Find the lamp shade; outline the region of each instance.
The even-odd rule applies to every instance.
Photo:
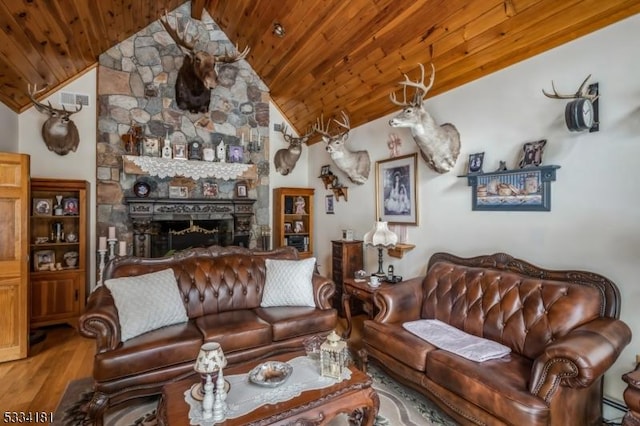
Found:
[[[398,240],[397,235],[388,229],[387,222],[377,221],[372,229],[364,235],[364,243],[369,246],[380,247],[391,247],[395,246]]]
[[[215,342],[210,342],[202,345],[195,363],[194,369],[197,373],[208,374],[218,371],[222,368],[226,367],[227,361],[225,356],[219,343]]]

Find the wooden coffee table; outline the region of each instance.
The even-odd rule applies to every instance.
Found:
[[[351,378],[325,388],[306,391],[289,400],[275,404],[266,404],[243,416],[218,423],[226,426],[239,425],[289,425],[293,424],[322,425],[341,413],[350,413],[350,417],[362,425],[372,426],[379,409],[379,397],[371,386],[372,382],[370,377],[355,367],[350,367]],[[184,398],[184,392],[200,379],[195,374],[192,378],[168,384],[163,387],[161,400],[158,406],[158,421],[160,425],[174,426],[189,425],[189,406]],[[254,367],[265,360],[225,369],[225,375],[248,373]],[[287,361],[305,353],[293,353],[270,358],[270,360]]]

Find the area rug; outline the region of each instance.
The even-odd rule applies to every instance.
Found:
[[[458,424],[439,409],[425,397],[410,389],[397,383],[374,365],[370,365],[369,373],[373,380],[373,386],[378,393],[380,401],[380,409],[375,422],[376,426],[454,426]],[[92,424],[85,418],[85,408],[92,395],[91,378],[84,378],[70,382],[55,412],[53,426],[88,426]],[[157,426],[155,413],[158,397],[135,400],[132,404],[109,411],[105,417],[105,426]],[[338,426],[349,425],[346,416],[341,416],[331,421],[330,426]]]

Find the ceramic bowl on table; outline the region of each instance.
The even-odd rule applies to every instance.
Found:
[[[268,361],[259,365],[250,371],[248,375],[249,381],[257,385],[268,387],[277,387],[284,383],[289,378],[294,368],[289,364],[285,362],[275,361]]]

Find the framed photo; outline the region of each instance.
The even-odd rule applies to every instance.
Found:
[[[332,195],[326,195],[325,200],[325,213],[328,214],[334,214],[334,196]]]
[[[284,233],[292,233],[293,231],[293,227],[292,222],[284,222]]]
[[[142,144],[142,155],[146,156],[155,157],[159,157],[160,153],[159,147],[160,145],[158,138],[145,138]]]
[[[417,154],[415,153],[376,162],[376,208],[377,216],[380,220],[395,224],[418,225],[417,180]]]
[[[330,165],[324,165],[321,167],[321,171],[320,175],[322,176],[329,175],[330,173]]]
[[[246,183],[244,182],[240,182],[236,184],[236,197],[241,198],[246,198],[248,195],[248,188]]]
[[[305,231],[304,222],[301,220],[295,220],[293,223],[293,232],[296,233],[304,233]]]
[[[236,145],[229,145],[228,158],[229,156],[229,162],[234,163],[243,163],[243,159],[244,149],[242,146]]]
[[[217,183],[209,182],[203,182],[203,193],[204,197],[210,198],[214,198],[218,196],[218,185]]]
[[[40,250],[34,252],[34,271],[46,271],[50,270],[55,267],[55,252],[52,250]]]
[[[53,199],[39,198],[33,198],[33,216],[51,216],[53,213]]]
[[[173,145],[173,158],[176,159],[181,159],[186,160],[187,158],[187,144],[183,142],[174,142]]]
[[[169,186],[169,198],[174,198],[183,199],[188,198],[188,188],[185,186]]]
[[[79,203],[77,198],[64,198],[62,202],[63,209],[64,215],[70,215],[74,216],[79,214]]]
[[[531,167],[535,167],[539,166],[542,162],[542,157],[544,148],[546,144],[547,140],[543,139],[538,141],[525,143],[523,147],[519,162],[518,164],[520,168]]]
[[[484,152],[479,153],[469,154],[468,169],[468,174],[478,173],[482,173],[482,169],[483,163]]]
[[[551,211],[551,182],[556,180],[556,170],[560,166],[542,166],[537,168],[503,171],[467,176],[468,183],[472,188],[472,210],[485,211]]]

